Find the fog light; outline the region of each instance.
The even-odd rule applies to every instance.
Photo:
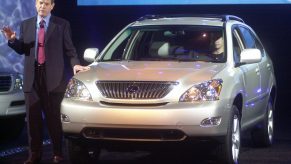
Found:
[[[207,118],[202,121],[200,126],[205,127],[209,127],[216,126],[220,125],[221,121],[221,117],[209,117],[211,118]]]
[[[62,122],[70,122],[70,120],[68,116],[64,114],[61,114],[61,118]]]

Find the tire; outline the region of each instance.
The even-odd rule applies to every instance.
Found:
[[[271,100],[268,103],[268,104],[265,116],[262,122],[256,128],[251,131],[251,137],[253,142],[255,146],[260,147],[267,147],[272,145],[274,137],[274,121],[273,104]]]
[[[235,105],[233,105],[230,116],[229,123],[227,129],[227,134],[225,137],[225,142],[219,145],[217,151],[216,149],[216,154],[221,163],[228,164],[238,164],[239,162],[240,148],[241,138],[240,136],[241,132],[240,119],[240,115],[238,109]]]
[[[80,164],[97,163],[98,161],[98,160],[100,153],[100,149],[99,149],[89,150],[86,145],[81,142],[78,141],[73,139],[66,139],[66,142],[68,150],[68,156],[71,164]]]

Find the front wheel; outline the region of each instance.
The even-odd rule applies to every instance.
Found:
[[[231,111],[229,123],[227,129],[227,134],[225,137],[225,142],[219,145],[217,150],[215,151],[218,153],[216,153],[221,163],[231,164],[235,164],[239,163],[240,147],[241,138],[240,137],[241,128],[240,123],[240,115],[238,109],[234,104]]]

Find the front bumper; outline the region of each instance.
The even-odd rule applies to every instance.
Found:
[[[61,105],[62,123],[64,134],[75,134],[90,139],[117,140],[164,141],[179,141],[194,137],[208,137],[223,136],[226,134],[231,106],[228,100],[223,100],[199,103],[168,103],[164,105],[152,106],[124,105],[120,106],[116,105],[107,105],[96,102],[88,102],[76,101],[69,99],[64,99]],[[201,121],[211,117],[221,117],[221,123],[217,126],[205,127],[201,126]]]
[[[21,115],[26,113],[25,104],[24,95],[22,91],[18,91],[20,92],[16,92],[2,93],[0,95],[0,116],[3,117],[17,115]]]

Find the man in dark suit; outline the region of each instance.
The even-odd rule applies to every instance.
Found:
[[[16,33],[8,27],[3,27],[1,31],[2,31],[8,40],[8,45],[18,53],[25,55],[24,66],[24,83],[23,90],[25,94],[26,107],[27,111],[28,132],[29,138],[30,154],[26,164],[33,163],[38,163],[41,161],[43,133],[42,123],[43,121],[42,116],[44,115],[53,146],[53,162],[58,163],[63,160],[62,153],[62,133],[60,115],[60,105],[66,85],[67,80],[65,68],[66,61],[70,61],[74,74],[80,71],[85,71],[89,69],[89,67],[81,66],[77,56],[75,48],[72,42],[69,22],[61,18],[51,15],[51,11],[55,5],[54,0],[36,0],[37,16],[31,18],[23,21],[20,28],[20,36],[18,40],[16,37]]]

